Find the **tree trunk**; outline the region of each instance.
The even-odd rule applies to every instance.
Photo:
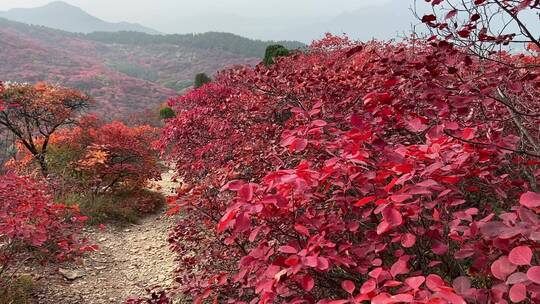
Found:
[[[35,157],[38,161],[40,168],[42,174],[44,178],[48,177],[49,172],[48,171],[48,167],[46,163],[45,156],[44,154],[39,154]]]

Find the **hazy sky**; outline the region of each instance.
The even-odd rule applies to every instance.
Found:
[[[293,17],[306,16],[328,16],[337,15],[344,12],[383,2],[387,2],[392,0],[273,0],[269,1],[257,0],[64,0],[64,1],[80,7],[90,13],[108,21],[126,21],[143,22],[149,25],[161,23],[155,17],[178,16],[194,16],[202,14],[215,13],[234,14],[244,16],[252,16],[255,12],[258,16],[269,17],[280,17],[289,16]],[[43,5],[53,1],[51,0],[0,0],[0,11],[18,7],[33,7]],[[405,0],[393,0],[397,1],[407,1]]]
[[[341,33],[347,32],[355,36],[357,31],[362,38],[386,38],[395,36],[397,30],[407,28],[413,18],[406,8],[413,0],[213,0],[63,0],[79,7],[91,14],[107,21],[117,22],[121,21],[136,22],[165,33],[205,32],[214,30],[232,32],[254,38],[267,39],[295,39],[308,41],[327,31]],[[0,11],[12,8],[41,6],[53,0],[0,0]],[[366,26],[377,22],[378,26]]]
[[[315,38],[309,32],[311,28],[318,34],[325,30],[343,32],[353,31],[344,25],[335,25],[336,28],[331,28],[332,18],[367,8],[382,7],[389,9],[396,3],[401,5],[410,0],[264,0],[108,0],[64,0],[83,9],[89,13],[104,20],[116,22],[121,21],[136,22],[162,32],[169,33],[201,32],[215,30],[233,32],[254,38],[269,39],[293,39],[307,40]],[[40,6],[48,3],[53,0],[0,0],[0,11],[18,7],[31,7]],[[378,36],[376,30],[372,28],[371,32],[365,28],[362,30],[372,36]],[[396,29],[404,25],[397,22]],[[402,10],[402,14],[408,14],[407,10]],[[394,20],[387,20],[391,23],[396,21],[393,15]]]

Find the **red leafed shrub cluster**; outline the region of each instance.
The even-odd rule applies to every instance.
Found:
[[[149,182],[160,177],[159,153],[154,146],[158,134],[157,129],[146,125],[130,126],[118,121],[105,122],[91,115],[78,118],[75,126],[58,130],[47,139],[47,150],[43,162],[48,171],[47,180],[56,200],[80,206],[81,212],[91,218],[91,222],[98,222],[108,220],[123,220],[134,221],[140,214],[154,212],[163,206],[164,198],[159,194],[146,189]],[[35,158],[19,141],[17,158],[8,162],[7,166],[20,174],[36,175],[37,169]],[[42,146],[43,139],[36,137],[29,137],[35,145]]]
[[[83,186],[92,188],[97,192],[103,192],[120,186],[126,189],[142,189],[150,179],[159,178],[158,154],[151,146],[157,134],[156,129],[146,125],[130,127],[119,121],[114,121],[110,123],[104,123],[93,117],[85,117],[79,127],[72,129],[59,136],[54,143],[59,150],[64,150],[77,154],[76,160],[71,163],[73,169],[81,174],[79,179],[88,183]]]
[[[171,246],[178,254],[178,279],[183,291],[194,296],[195,302],[236,303],[441,303],[502,303],[540,300],[540,262],[539,258],[540,224],[539,155],[540,72],[512,65],[539,64],[539,57],[505,54],[497,55],[509,64],[469,56],[445,41],[362,44],[331,36],[313,44],[306,52],[278,59],[273,66],[244,67],[222,72],[213,82],[169,102],[177,114],[165,127],[161,146],[177,164],[178,174],[184,181],[177,198],[171,201],[172,213],[181,210],[185,215],[171,235]]]
[[[138,126],[128,126],[121,122],[117,121],[106,123],[94,116],[86,116],[79,119],[76,127],[62,130],[52,136],[49,141],[50,146],[46,159],[53,176],[63,184],[56,185],[57,190],[63,186],[80,191],[91,191],[98,194],[119,188],[127,190],[142,189],[150,179],[159,178],[158,153],[152,146],[158,131],[154,128],[146,125]],[[33,168],[32,163],[33,157],[21,146],[18,160],[9,164],[20,172],[32,172]]]
[[[85,241],[76,237],[86,218],[79,215],[77,209],[58,204],[53,204],[51,196],[47,192],[45,186],[28,178],[11,175],[2,175],[0,179],[0,287],[4,284],[2,276],[10,276],[14,266],[21,261],[21,252],[30,250],[37,258],[52,257],[57,260],[62,261],[73,258],[86,251],[98,249],[94,246],[85,245]]]

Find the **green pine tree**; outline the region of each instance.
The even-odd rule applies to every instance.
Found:
[[[212,81],[210,77],[209,77],[204,73],[200,73],[195,76],[194,88],[199,88],[203,86],[204,84],[209,83]]]
[[[174,110],[169,107],[165,107],[160,110],[160,118],[163,119],[167,119],[174,118],[176,115],[174,111]]]
[[[273,44],[275,45],[269,45],[266,49],[265,56],[263,60],[263,64],[264,63],[266,67],[274,63],[274,58],[283,56],[287,56],[290,55],[290,51],[286,48],[284,46],[277,44]]]

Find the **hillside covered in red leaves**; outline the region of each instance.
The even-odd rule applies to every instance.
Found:
[[[0,56],[3,60],[0,66],[0,73],[4,80],[23,82],[36,82],[45,81],[79,89],[96,99],[96,111],[111,116],[124,116],[138,112],[143,109],[154,108],[184,88],[189,87],[194,74],[201,72],[212,74],[225,67],[237,64],[256,63],[259,59],[216,49],[206,49],[162,43],[137,46],[117,43],[103,42],[84,36],[37,26],[32,26],[0,19]]]

